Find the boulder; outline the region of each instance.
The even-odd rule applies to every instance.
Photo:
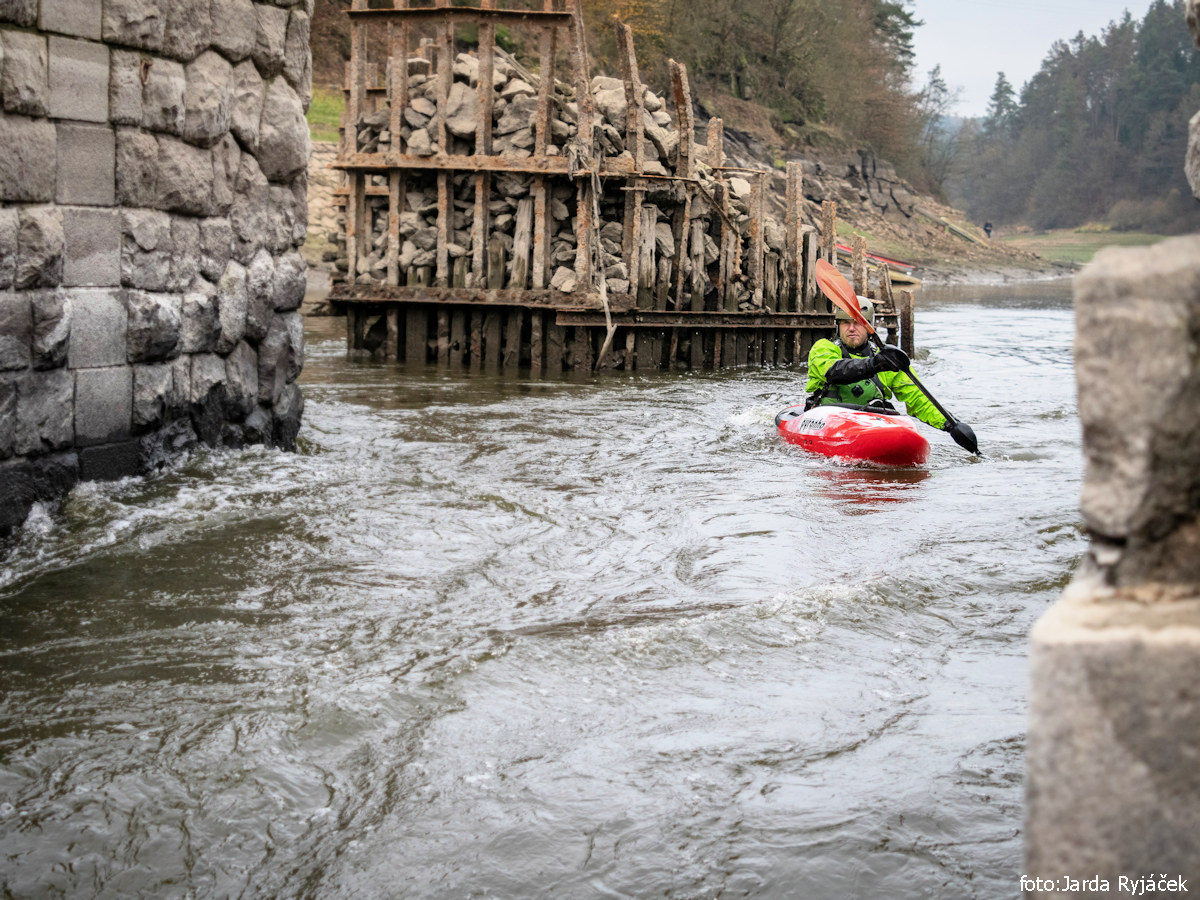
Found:
[[[310,149],[310,135],[301,99],[285,79],[275,79],[268,88],[265,95],[259,133],[258,163],[264,176],[270,181],[286,181],[306,170]]]
[[[185,110],[182,134],[185,140],[202,147],[209,147],[216,143],[230,128],[233,93],[233,70],[229,62],[213,51],[206,51],[185,67]]]
[[[182,321],[181,296],[133,290],[128,292],[128,359],[130,363],[158,362],[178,356]]]
[[[34,207],[21,207],[19,215],[16,268],[14,286],[19,289],[46,287],[56,287],[61,283],[65,242],[61,210],[56,207]]]

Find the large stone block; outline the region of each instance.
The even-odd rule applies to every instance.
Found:
[[[286,38],[283,74],[290,84],[301,98],[304,108],[307,109],[311,100],[311,78],[312,58],[310,44],[310,33],[311,29],[310,16],[302,10],[297,9],[292,11],[289,18]]]
[[[251,54],[255,64],[265,79],[273,78],[283,71],[289,13],[285,10],[259,3],[255,4],[256,24],[255,44]]]
[[[122,221],[120,212],[114,209],[64,207],[62,211],[65,247],[62,282],[64,286],[118,286],[121,282],[121,253]]]
[[[113,50],[111,54],[109,81],[109,119],[113,124],[122,125],[140,126],[144,118],[141,75],[143,62],[141,54],[133,51]]]
[[[293,250],[280,257],[276,264],[274,291],[274,309],[281,312],[295,310],[301,306],[307,285],[307,263],[298,251]]]
[[[150,210],[131,209],[122,211],[123,233],[121,264],[121,282],[124,286],[153,291],[166,291],[170,283],[174,248],[171,237],[171,217],[166,213]]]
[[[157,183],[158,199],[156,206],[160,209],[193,215],[208,215],[212,204],[212,180],[213,172],[211,152],[170,137],[160,136],[158,140],[159,146]]]
[[[271,202],[269,185],[254,157],[249,154],[241,154],[234,199],[230,211],[230,219],[234,236],[234,255],[239,261],[248,264],[263,243],[263,236],[270,232]]]
[[[75,440],[79,447],[129,439],[132,432],[133,368],[125,365],[108,368],[82,369],[75,371]]]
[[[224,272],[233,252],[233,231],[229,220],[223,217],[201,219],[200,226],[200,273],[204,278],[214,282],[218,280]]]
[[[112,207],[116,197],[116,139],[112,129],[106,125],[94,125],[60,121],[57,126],[57,184],[56,201],[61,204],[70,204]]]
[[[203,292],[189,292],[182,296],[182,319],[180,339],[180,352],[187,354],[216,352],[221,335],[221,326],[218,303],[216,295]]]
[[[101,39],[101,4],[91,0],[41,0],[38,21],[39,30],[64,34],[97,41]]]
[[[17,430],[17,377],[11,374],[0,373],[0,460],[8,459],[14,454]],[[3,510],[5,499],[0,488],[0,527],[3,527]]]
[[[1118,585],[1148,580],[1196,582],[1200,577],[1200,530],[1192,504],[1200,489],[1200,476],[1195,459],[1200,413],[1200,235],[1165,240],[1152,248],[1103,250],[1075,280],[1076,339],[1075,350],[1078,402],[1086,462],[1081,511],[1091,535],[1109,545],[1113,556],[1108,576]],[[1114,379],[1111,371],[1119,363],[1123,377]]]
[[[24,370],[31,365],[32,319],[30,294],[23,292],[17,293],[0,293],[0,371]]]
[[[258,21],[253,0],[212,0],[210,8],[212,30],[211,35],[212,45],[230,61],[237,63],[249,58],[255,46],[258,28]]]
[[[38,8],[38,0],[0,0],[0,22],[7,22],[21,26],[32,27],[37,24]]]
[[[158,144],[155,136],[137,130],[118,128],[116,134],[116,204],[125,207],[153,207],[158,200]]]
[[[17,208],[7,207],[0,207],[0,290],[6,290],[12,287],[16,271],[19,225],[19,212]]]
[[[246,337],[257,342],[265,337],[274,315],[274,296],[275,264],[271,254],[265,249],[260,249],[247,268],[247,290],[249,300],[246,321]]]
[[[228,265],[217,286],[217,299],[221,332],[217,347],[217,353],[228,354],[245,335],[247,314],[249,299],[246,281],[246,270],[240,263],[231,260]]]
[[[23,207],[19,212],[18,255],[14,285],[18,288],[56,287],[61,281],[63,264],[64,238],[61,210],[55,207]]]
[[[258,358],[254,349],[246,342],[242,340],[226,358],[226,394],[227,408],[231,417],[239,421],[245,419],[254,409],[257,404],[258,392]]]
[[[17,382],[17,424],[15,452],[20,455],[44,454],[71,446],[74,440],[74,377],[65,368],[46,371],[32,371],[20,376]]]
[[[47,39],[43,35],[12,30],[0,30],[0,96],[3,100],[3,107],[6,112],[35,116],[43,116],[47,113],[49,96]]]
[[[1191,597],[1162,603],[1137,591],[1114,593],[1088,577],[1078,579],[1036,625],[1032,634],[1030,724],[1026,760],[1026,864],[1023,871],[1032,877],[1055,878],[1065,875],[1107,878],[1115,892],[1119,877],[1151,872],[1192,879],[1200,876],[1200,768],[1200,705],[1195,701],[1194,686],[1200,678],[1200,602]]]
[[[50,121],[30,119],[20,116],[0,116],[0,201],[26,203],[45,203],[54,201],[56,168],[46,162],[56,159],[56,128]]]
[[[182,298],[175,294],[159,294],[140,291],[131,291],[127,293],[128,313],[128,360],[132,363],[160,362],[178,356],[182,319],[181,306]]]
[[[200,220],[186,216],[173,216],[171,220],[171,240],[174,250],[171,257],[171,273],[169,283],[169,291],[182,292],[191,288],[195,280],[200,274],[201,251],[200,246]]]
[[[298,313],[277,314],[272,320],[267,335],[259,345],[259,401],[265,405],[271,406],[277,403],[287,385],[296,380],[302,370],[304,351],[302,322]]]
[[[211,38],[211,20],[208,2],[182,2],[182,0],[171,0],[162,5],[164,17],[163,53],[180,61],[187,62],[192,60],[209,45]]]
[[[165,27],[165,21],[159,5],[173,0],[103,0],[102,37],[108,43],[154,51],[161,50]]]
[[[229,214],[235,199],[235,193],[239,171],[243,154],[233,134],[227,134],[212,150],[212,214],[217,215]]]
[[[68,351],[68,364],[71,369],[117,366],[125,363],[127,355],[127,312],[124,292],[110,289],[76,289],[71,293],[71,312],[72,322]]]
[[[39,369],[61,368],[67,364],[71,323],[71,307],[62,291],[57,289],[31,292],[33,326],[31,352],[33,367]]]
[[[185,118],[182,132],[184,139],[194,144],[205,147],[212,146],[229,131],[233,98],[233,70],[229,63],[217,53],[208,50],[186,66]]]
[[[276,79],[267,87],[260,126],[257,158],[262,172],[269,181],[284,182],[305,171],[310,151],[310,135],[300,97],[284,79]]]
[[[182,132],[185,114],[186,77],[184,67],[177,62],[160,58],[153,60],[143,70],[143,125],[148,129],[178,136]]]
[[[241,145],[252,152],[257,151],[265,90],[264,83],[252,61],[246,60],[234,68],[234,96],[231,117],[231,129]]]
[[[138,432],[143,432],[170,420],[182,409],[186,401],[183,394],[187,386],[178,384],[175,377],[178,365],[174,362],[134,366],[133,409],[133,425]]]
[[[49,114],[55,118],[94,122],[107,122],[109,113],[109,84],[110,70],[109,49],[102,44],[51,35],[49,39]]]

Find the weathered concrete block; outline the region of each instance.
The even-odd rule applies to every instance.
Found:
[[[233,73],[234,95],[231,116],[231,130],[244,147],[252,152],[257,151],[265,90],[264,83],[252,61],[246,60],[237,66]]]
[[[227,134],[212,150],[212,211],[214,215],[228,214],[234,202],[237,180],[243,154],[233,134]]]
[[[226,370],[226,394],[227,408],[231,416],[238,420],[246,418],[254,409],[257,404],[258,390],[258,357],[254,349],[247,342],[241,341],[225,360]]]
[[[299,251],[292,250],[280,257],[276,264],[274,290],[274,309],[281,312],[295,310],[301,306],[307,285],[307,264]]]
[[[187,291],[200,273],[200,220],[191,217],[173,216],[171,220],[171,243],[176,250],[172,253],[171,270],[168,289],[177,292]]]
[[[217,346],[217,353],[228,354],[245,335],[249,298],[246,281],[246,270],[240,263],[231,260],[228,265],[217,286],[217,298],[221,333]]]
[[[247,309],[245,336],[254,341],[260,341],[265,337],[274,315],[274,291],[275,269],[274,259],[266,249],[260,249],[247,268],[247,277],[246,282],[249,301]]]
[[[233,70],[230,64],[217,53],[208,50],[186,66],[185,116],[182,134],[185,140],[202,147],[210,147],[229,131],[233,97]]]
[[[260,126],[257,159],[262,172],[269,181],[287,181],[305,170],[310,150],[310,136],[301,99],[285,79],[276,79],[267,87]]]
[[[224,272],[233,252],[233,231],[229,220],[223,217],[201,219],[200,226],[200,272],[204,278],[216,282]]]
[[[221,335],[221,326],[218,303],[216,295],[200,292],[189,292],[182,296],[182,320],[180,338],[180,352],[187,354],[216,352]]]
[[[101,39],[101,4],[90,0],[41,0],[37,26],[41,31],[54,32],[97,41]]]
[[[61,210],[54,207],[23,207],[19,212],[18,254],[14,286],[18,288],[54,287],[60,284],[62,275],[64,243],[64,236]]]
[[[185,113],[186,77],[184,67],[178,62],[159,58],[154,60],[144,71],[143,102],[143,126],[148,129],[175,135],[182,134]]]
[[[6,290],[12,287],[16,271],[19,225],[19,210],[11,207],[5,208],[0,206],[0,290]]]
[[[94,125],[60,121],[57,126],[57,182],[56,201],[61,204],[71,204],[112,207],[116,198],[116,138],[112,129],[106,125]]]
[[[273,78],[282,72],[284,63],[288,21],[288,11],[259,3],[254,6],[257,22],[254,47],[250,54],[264,79]]]
[[[63,286],[118,286],[121,282],[121,255],[122,221],[120,212],[115,209],[102,209],[67,207],[62,209],[64,237]]]
[[[156,205],[159,209],[194,215],[209,215],[212,204],[212,157],[209,151],[166,136],[159,136],[158,141],[159,147],[157,180],[158,198]]]
[[[1200,755],[1200,708],[1192,690],[1200,676],[1200,602],[1192,598],[1159,603],[1132,592],[1112,594],[1096,581],[1078,580],[1034,627],[1031,654],[1030,736],[1026,752],[1026,873],[1034,877],[1082,876],[1106,878],[1115,892],[1119,877],[1148,872],[1195,878],[1200,857],[1200,772],[1194,762]]]
[[[109,86],[110,68],[109,49],[102,44],[51,35],[49,39],[49,115],[56,118],[93,122],[107,122],[109,111]]]
[[[1200,530],[1191,504],[1200,484],[1194,454],[1200,417],[1200,255],[1200,235],[1171,239],[1149,248],[1104,250],[1075,280],[1076,335],[1075,360],[1086,463],[1081,511],[1092,535],[1120,547],[1109,573],[1116,585],[1152,580],[1191,582],[1200,580]],[[1113,381],[1111,374],[1116,359],[1125,367],[1126,377]]]
[[[205,3],[172,1],[161,5],[164,16],[163,54],[185,62],[193,60],[211,41],[211,22],[209,5]]]
[[[311,78],[312,58],[310,44],[311,17],[303,11],[297,9],[292,11],[289,18],[285,43],[283,73],[285,77],[300,97],[305,111],[311,101]]]
[[[43,116],[47,114],[49,96],[48,79],[48,50],[46,37],[38,34],[4,29],[0,31],[0,95],[3,99],[3,107],[6,112],[35,116]]]
[[[33,367],[37,369],[61,368],[67,364],[71,323],[71,307],[63,293],[58,289],[31,292],[33,329],[31,351]]]
[[[175,375],[177,367],[175,362],[134,366],[133,406],[132,413],[135,431],[142,432],[168,421],[176,415],[186,402],[183,393],[187,385],[177,385]],[[190,363],[187,368],[190,373]]]
[[[253,0],[211,0],[211,38],[213,47],[232,62],[237,63],[248,58],[255,47],[258,28],[258,21]]]
[[[102,26],[102,39],[108,43],[154,51],[162,49],[165,21],[160,9],[160,4],[171,0],[105,0],[103,5]]]
[[[150,210],[131,209],[122,211],[123,231],[121,262],[121,283],[126,286],[153,291],[166,291],[170,283],[174,246],[171,239],[171,217],[166,213]]]
[[[78,446],[94,445],[130,438],[132,429],[133,369],[123,365],[109,368],[81,369],[75,372],[75,439]]]
[[[19,376],[17,384],[17,428],[14,449],[18,455],[42,454],[70,447],[74,441],[74,377],[65,368],[46,371],[32,371]]]
[[[72,325],[69,338],[68,365],[71,369],[117,366],[125,363],[127,354],[127,310],[123,291],[108,289],[75,289],[71,296],[71,309]]]
[[[26,370],[31,364],[32,322],[31,301],[29,293],[0,293],[0,371]]]
[[[26,27],[32,27],[37,23],[38,5],[37,0],[0,0],[0,22],[7,22]]]
[[[125,207],[153,207],[158,200],[158,143],[153,135],[130,129],[116,129],[116,204]]]
[[[130,290],[127,294],[128,316],[128,361],[132,363],[158,362],[178,356],[182,321],[181,304],[183,299],[177,294],[161,294]]]
[[[118,125],[140,126],[144,118],[141,75],[143,61],[140,53],[115,49],[111,51],[109,81],[109,119],[111,123]]]

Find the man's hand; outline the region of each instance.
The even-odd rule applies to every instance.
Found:
[[[875,372],[892,371],[902,371],[908,369],[910,365],[910,360],[907,354],[896,346],[886,345],[873,357]]]

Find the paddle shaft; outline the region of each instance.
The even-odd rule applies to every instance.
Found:
[[[906,367],[903,371],[912,382],[944,417],[948,426],[952,427],[956,424],[956,420],[923,385],[910,367]],[[881,351],[884,345],[872,326],[863,317],[861,323],[867,326],[872,340]]]

